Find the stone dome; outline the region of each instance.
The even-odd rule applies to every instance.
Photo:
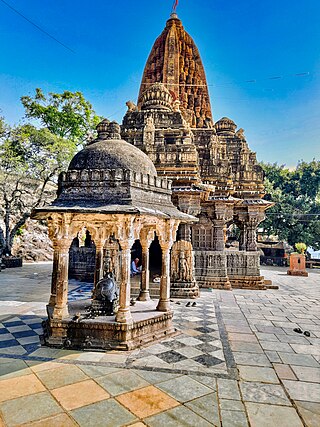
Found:
[[[157,175],[155,167],[153,163],[148,156],[139,149],[123,140],[114,138],[114,136],[120,135],[120,126],[114,122],[109,123],[105,120],[97,126],[98,138],[75,155],[70,164],[68,170],[119,169],[129,170],[134,172],[156,176]],[[112,139],[109,138],[112,134]]]
[[[226,132],[227,133],[232,133],[234,134],[237,127],[237,126],[230,118],[224,117],[215,123],[215,127],[218,134]]]

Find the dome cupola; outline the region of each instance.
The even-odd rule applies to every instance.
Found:
[[[156,176],[156,170],[154,165],[150,158],[138,148],[120,139],[120,126],[115,122],[110,122],[105,119],[97,125],[98,138],[74,156],[69,166],[68,170],[90,170],[121,169],[144,174]]]
[[[230,118],[224,117],[215,123],[215,127],[218,135],[221,134],[226,133],[235,134],[235,133],[237,126]]]

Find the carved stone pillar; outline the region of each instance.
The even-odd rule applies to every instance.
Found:
[[[94,291],[95,289],[97,284],[103,277],[103,267],[104,251],[103,242],[101,241],[96,243],[96,260],[95,264],[94,281]]]
[[[157,306],[157,310],[165,312],[171,311],[170,306],[170,245],[166,245],[162,244],[161,246],[162,252],[162,266],[160,286],[160,297],[159,302]]]
[[[246,224],[244,223],[239,223],[238,226],[240,230],[239,246],[239,250],[241,251],[245,251],[247,246],[247,235]]]
[[[178,231],[178,240],[182,240],[184,241],[191,242],[191,225],[189,224],[180,224]]]
[[[51,292],[49,302],[47,306],[47,310],[50,318],[51,316],[52,318],[52,310],[56,303],[56,293],[57,279],[59,267],[60,257],[60,252],[56,242],[53,242],[53,247],[54,251],[53,256],[53,266],[51,284]],[[50,311],[51,313],[48,312]]]
[[[122,248],[121,255],[121,280],[120,287],[119,304],[119,308],[116,317],[116,321],[122,323],[132,323],[132,318],[130,310],[130,277],[131,245],[126,245],[120,242],[121,248]]]
[[[264,220],[265,216],[264,212],[254,213],[249,212],[248,216],[248,220],[246,226],[246,250],[249,251],[257,251],[257,229],[260,223]]]
[[[140,293],[137,299],[140,301],[146,301],[150,300],[149,283],[149,248],[150,244],[147,240],[143,241],[141,239],[140,244],[141,242],[142,252],[142,263],[141,282],[141,286]]]
[[[249,211],[244,214],[238,215],[237,221],[236,223],[240,230],[240,236],[239,247],[240,251],[257,251],[257,234],[256,234],[258,226],[265,216],[263,212],[258,212],[256,211],[252,212]]]
[[[69,256],[70,240],[66,239],[61,239],[54,242],[54,254],[53,269],[50,301],[47,307],[48,315],[54,319],[60,320],[68,316],[68,272]]]
[[[249,251],[256,251],[257,249],[257,236],[256,234],[257,224],[254,224],[254,222],[250,221],[247,226],[246,233],[247,239],[246,250]]]
[[[216,251],[224,251],[225,247],[224,240],[224,233],[225,221],[222,219],[214,219],[213,222],[213,250]]]

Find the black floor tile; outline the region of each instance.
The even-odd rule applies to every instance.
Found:
[[[195,347],[203,352],[208,354],[209,353],[216,352],[214,351],[220,350],[220,348],[209,344],[203,343],[205,344],[198,345]]]
[[[187,359],[186,357],[174,351],[169,351],[163,353],[157,354],[157,357],[163,360],[168,363],[174,363]]]
[[[177,341],[171,341],[167,342],[162,342],[161,344],[165,345],[167,347],[171,348],[173,350],[185,347],[186,345]]]
[[[203,365],[203,366],[210,367],[215,366],[224,362],[222,360],[206,354],[200,356],[198,356],[192,359],[195,361]]]
[[[23,345],[23,348],[28,352],[26,353],[30,353],[36,350],[40,347],[40,341],[36,343],[34,343]]]
[[[9,347],[20,345],[19,342],[13,339],[9,340],[3,341],[0,341],[0,348],[4,348]]]
[[[195,337],[195,338],[200,340],[204,342],[211,342],[214,338],[211,336],[204,334],[200,335],[199,335]]]
[[[33,324],[28,324],[28,326],[32,329],[38,329],[42,328],[42,323],[35,323]]]
[[[7,329],[8,327],[23,326],[24,324],[24,322],[20,320],[21,321],[17,321],[9,322],[11,321],[5,322],[3,322],[3,324]]]
[[[37,336],[37,333],[32,330],[24,330],[26,331],[12,332],[12,335],[16,338],[20,338],[33,336]]]

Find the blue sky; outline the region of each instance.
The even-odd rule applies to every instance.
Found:
[[[258,159],[293,166],[301,159],[320,158],[320,2],[316,0],[179,0],[178,14],[186,29],[196,42],[205,67],[210,91],[214,120],[228,116],[244,129],[251,149],[257,152]],[[155,38],[160,34],[170,13],[173,0],[120,0],[116,1],[96,0],[91,1],[41,0],[4,0],[73,51],[67,49],[47,36],[11,10],[0,0],[0,110],[10,123],[17,123],[24,115],[19,99],[23,95],[32,94],[37,86],[46,91],[80,90],[91,102],[99,115],[121,121],[126,110],[125,103],[128,99],[136,100],[144,65]]]

